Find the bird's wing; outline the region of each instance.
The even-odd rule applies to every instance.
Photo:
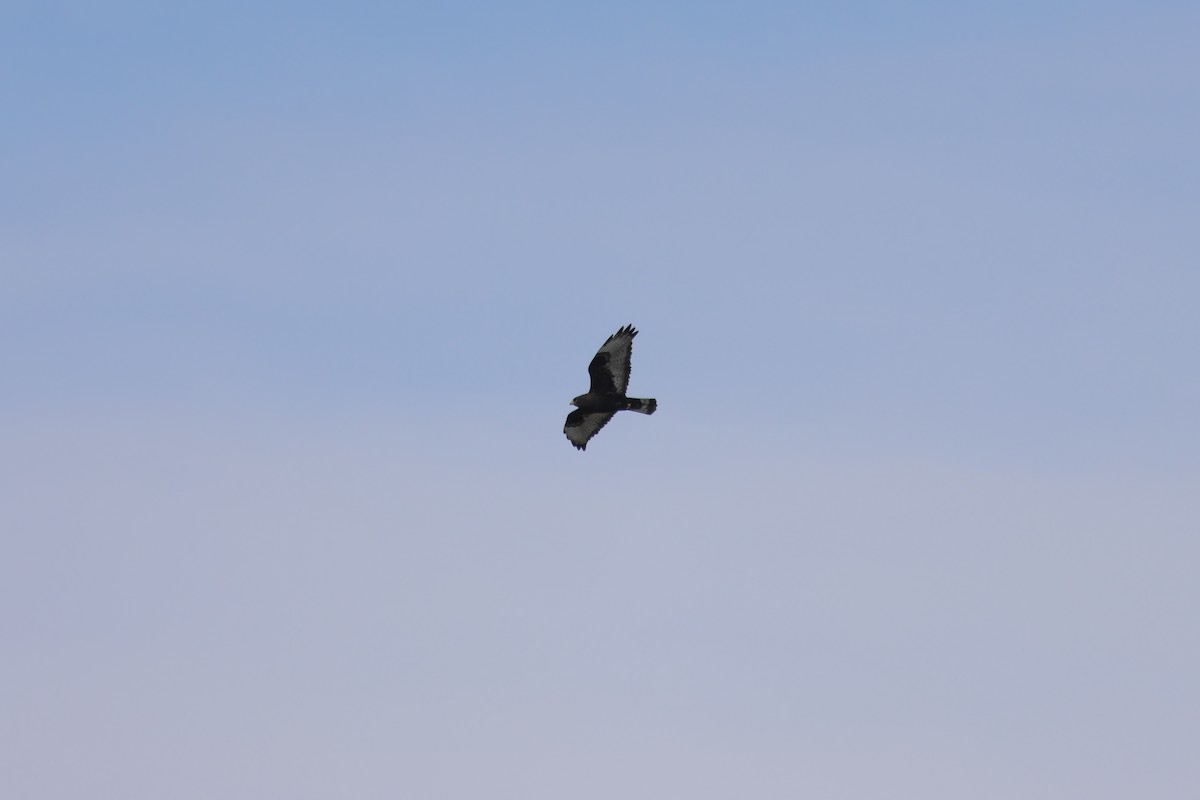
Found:
[[[569,440],[577,449],[585,450],[587,442],[615,415],[611,412],[605,413],[587,413],[576,408],[567,417],[563,432]]]
[[[591,381],[590,392],[604,394],[615,393],[623,395],[626,391],[630,380],[632,340],[638,334],[632,325],[626,325],[608,338],[591,361],[588,368]]]

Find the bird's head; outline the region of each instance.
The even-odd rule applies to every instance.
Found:
[[[582,398],[586,395],[581,395],[576,397],[569,403],[572,405],[578,407]]]

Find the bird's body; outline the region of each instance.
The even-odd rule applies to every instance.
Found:
[[[656,411],[658,402],[654,399],[630,398],[625,393],[630,377],[632,341],[638,331],[628,324],[608,338],[592,360],[588,369],[591,382],[589,391],[571,400],[577,409],[568,415],[563,432],[577,449],[584,450],[588,441],[620,410],[629,410],[650,415]]]
[[[633,410],[649,414],[656,410],[656,400],[631,398],[619,393],[593,393],[589,392],[573,399],[572,404],[585,413],[614,413],[619,410]]]

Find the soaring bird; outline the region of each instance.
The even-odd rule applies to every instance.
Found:
[[[574,398],[570,403],[578,408],[567,416],[563,433],[578,450],[585,450],[588,441],[620,410],[630,410],[649,415],[657,410],[657,400],[626,397],[626,392],[630,378],[632,341],[638,332],[632,325],[626,325],[606,340],[589,364],[590,388],[588,392]]]

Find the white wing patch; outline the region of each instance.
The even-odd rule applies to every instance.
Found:
[[[632,326],[626,326],[608,338],[597,352],[608,354],[607,371],[611,374],[617,393],[624,394],[627,390],[630,378],[632,341],[637,332]]]
[[[584,415],[582,421],[576,425],[567,424],[564,428],[564,435],[579,449],[585,449],[587,442],[615,415],[611,413],[594,413]]]

